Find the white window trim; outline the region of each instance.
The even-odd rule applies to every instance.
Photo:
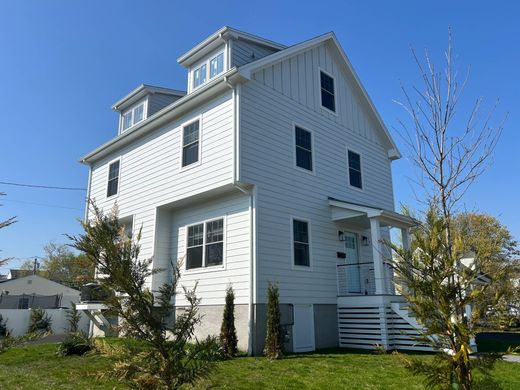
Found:
[[[106,168],[107,172],[106,181],[105,192],[105,196],[106,200],[110,200],[113,199],[118,198],[119,195],[121,191],[121,180],[122,160],[122,156],[118,156],[118,157],[108,162]],[[119,161],[118,180],[118,185],[116,194],[109,196],[108,195],[109,176],[110,174],[110,166],[117,161]]]
[[[202,134],[203,124],[202,115],[193,118],[187,121],[180,125],[180,143],[179,166],[179,171],[183,172],[201,165],[202,161]],[[183,146],[184,138],[184,128],[189,125],[199,120],[199,134],[198,157],[198,161],[185,166],[183,166],[183,152],[184,144]]]
[[[227,264],[227,215],[217,217],[204,220],[189,224],[184,227],[184,232],[185,236],[184,241],[184,260],[183,272],[187,274],[193,274],[226,270]],[[206,252],[205,248],[206,244],[206,223],[218,220],[223,219],[223,258],[222,265],[218,265],[206,266],[205,263]],[[189,269],[187,267],[188,234],[188,228],[199,224],[203,224],[203,233],[202,256],[202,267]]]
[[[365,186],[365,181],[364,174],[365,170],[363,166],[363,158],[362,153],[355,149],[351,148],[347,146],[346,149],[346,156],[347,174],[347,178],[348,186],[353,189],[360,192],[364,192]],[[361,177],[361,188],[351,185],[350,180],[350,172],[349,159],[348,152],[350,151],[359,155],[360,159]]]
[[[311,175],[316,175],[315,154],[315,150],[314,131],[309,129],[308,127],[301,124],[293,121],[292,124],[293,132],[292,130],[293,144],[293,167],[299,171],[301,171]],[[311,142],[312,170],[308,170],[297,165],[296,140],[296,126],[304,130],[309,132],[311,135]]]
[[[336,116],[338,116],[338,110],[339,104],[338,106],[337,84],[336,77],[329,72],[324,69],[320,67],[318,67],[318,82],[319,100],[321,109]],[[325,73],[327,75],[333,79],[334,83],[334,98],[335,106],[336,110],[334,111],[331,110],[326,107],[324,107],[322,102],[321,85],[321,72]]]
[[[313,271],[313,264],[312,243],[312,231],[311,222],[309,219],[296,216],[290,215],[290,233],[291,267],[292,270],[307,271]],[[305,222],[307,222],[308,226],[309,243],[309,266],[295,265],[294,252],[294,236],[293,221],[295,220]]]
[[[228,58],[226,44],[224,47],[220,47],[207,56],[202,60],[198,62],[191,66],[188,73],[189,75],[188,85],[189,87],[189,92],[195,91],[220,75],[226,72],[226,69],[228,69]],[[223,54],[223,71],[210,78],[210,61],[216,57],[221,54]],[[194,78],[194,74],[195,70],[199,68],[203,65],[206,64],[206,81],[203,83],[195,87]]]
[[[148,97],[146,97],[133,105],[129,108],[122,112],[121,111],[120,119],[119,132],[120,134],[125,132],[131,129],[131,128],[147,119],[148,105]],[[141,121],[134,123],[129,127],[125,129],[123,129],[124,123],[124,115],[128,113],[128,112],[132,112],[132,123],[133,121],[133,110],[139,106],[139,105],[143,104],[143,118]]]

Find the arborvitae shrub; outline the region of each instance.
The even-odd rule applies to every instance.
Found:
[[[222,322],[220,335],[221,351],[224,357],[230,358],[235,356],[237,352],[237,338],[235,325],[234,310],[234,300],[235,296],[231,285],[226,292],[225,305]]]
[[[283,337],[282,335],[279,302],[279,297],[278,286],[269,282],[267,296],[267,332],[265,341],[264,352],[265,356],[271,359],[278,359],[283,357]]]

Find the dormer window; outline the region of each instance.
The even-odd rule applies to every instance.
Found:
[[[219,74],[223,72],[224,66],[224,56],[222,52],[215,57],[210,60],[210,78],[212,78]]]
[[[136,105],[126,111],[122,115],[122,120],[121,131],[124,131],[145,119],[144,115],[145,111],[145,100]]]
[[[194,88],[196,88],[206,82],[206,77],[207,69],[206,64],[203,64],[203,65],[194,70],[193,82]]]
[[[225,53],[221,52],[216,55],[209,57],[208,59],[193,70],[193,89],[195,89],[222,73],[224,70],[224,54]]]

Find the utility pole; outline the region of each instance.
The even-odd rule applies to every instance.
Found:
[[[34,260],[33,273],[33,275],[36,275],[36,272],[39,265],[36,257]]]

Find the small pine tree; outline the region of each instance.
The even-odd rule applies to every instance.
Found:
[[[278,286],[270,282],[268,286],[267,299],[268,300],[267,307],[267,332],[265,341],[264,354],[270,359],[278,359],[283,357],[283,343],[281,327]]]
[[[234,292],[231,286],[229,286],[226,292],[225,305],[222,322],[220,336],[221,349],[223,356],[230,358],[234,357],[237,352],[237,338],[235,325],[234,310],[234,301],[235,297]]]
[[[72,308],[67,310],[66,313],[66,318],[69,325],[69,329],[68,329],[70,333],[77,333],[79,329],[79,323],[81,319],[80,313],[77,309],[75,304],[73,302],[72,304]]]
[[[29,333],[35,333],[39,334],[40,333],[51,332],[52,319],[46,314],[45,310],[38,308],[31,310],[30,322]]]
[[[8,333],[7,324],[7,320],[4,320],[1,314],[0,315],[0,338],[7,337],[9,332]]]

